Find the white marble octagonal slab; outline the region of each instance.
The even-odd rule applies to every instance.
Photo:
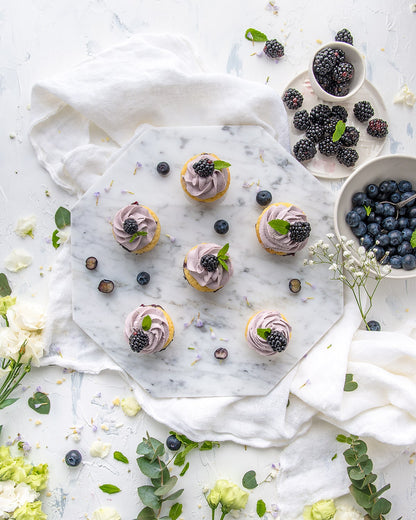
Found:
[[[255,201],[258,188],[272,191],[273,202],[288,201],[302,208],[312,226],[311,243],[332,232],[333,195],[269,135],[259,127],[246,126],[228,127],[193,127],[150,129],[137,137],[72,209],[72,239],[73,316],[78,325],[145,389],[155,397],[261,395],[271,390],[322,336],[341,315],[343,310],[342,285],[330,281],[327,266],[303,267],[306,249],[293,256],[283,257],[269,254],[258,244],[254,226],[262,208]],[[191,287],[183,277],[182,268],[184,256],[190,248],[201,242],[230,243],[229,253],[234,265],[234,275],[228,285],[216,293],[201,293]],[[231,184],[226,196],[213,204],[198,203],[188,198],[181,188],[179,175],[183,165],[192,155],[210,151],[231,164]],[[126,314],[141,304],[159,304],[170,314],[175,326],[175,338],[166,350],[150,356],[131,352],[123,331]],[[114,241],[110,224],[115,213],[122,207],[136,201],[151,208],[159,218],[162,228],[160,241],[152,251],[139,255],[130,254]],[[293,328],[291,340],[285,352],[266,358],[249,349],[244,338],[245,324],[252,314],[262,309],[275,309],[284,314]],[[218,235],[213,228],[214,222],[222,217],[230,223],[228,235]],[[97,289],[100,279],[112,279],[116,289],[110,294],[100,293]],[[288,281],[298,277],[302,282],[302,291],[295,295],[288,290]],[[151,280],[147,286],[139,286],[135,278],[140,271],[150,272]],[[161,161],[168,162],[172,171],[164,178],[157,173],[156,165]],[[224,361],[215,360],[214,352],[218,346],[227,348],[230,356]],[[97,257],[98,267],[93,272],[85,269],[85,259],[90,256]]]

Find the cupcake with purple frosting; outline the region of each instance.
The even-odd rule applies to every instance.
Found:
[[[291,336],[292,328],[282,314],[276,311],[263,310],[252,316],[248,321],[245,331],[245,336],[249,346],[262,356],[271,356],[284,351],[287,347]]]
[[[293,255],[306,246],[311,231],[311,227],[305,214],[297,207],[292,204],[284,202],[278,202],[270,205],[263,211],[258,219],[255,227],[258,240],[265,250],[271,254],[284,255]]]
[[[132,351],[137,353],[150,354],[158,352],[165,349],[173,339],[174,333],[174,326],[170,317],[164,309],[158,305],[141,305],[128,315],[125,321],[125,336]]]
[[[205,292],[215,292],[222,288],[229,280],[233,273],[233,267],[230,259],[228,253],[229,243],[222,247],[213,243],[202,243],[193,247],[186,255],[183,265],[183,270],[185,278],[191,286],[200,291]]]
[[[228,189],[230,182],[230,173],[229,168],[230,164],[219,159],[215,154],[203,153],[194,156],[186,162],[181,172],[181,185],[187,195],[195,200],[203,202],[212,202],[217,200],[225,194]]]

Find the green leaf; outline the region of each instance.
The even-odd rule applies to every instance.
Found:
[[[336,440],[339,442],[344,443],[350,443],[351,439],[342,434],[340,434],[336,436]]]
[[[117,486],[109,484],[105,484],[100,486],[99,485],[99,489],[108,494],[113,494],[117,493],[121,491]]]
[[[4,273],[0,273],[0,297],[10,296],[11,292],[12,292],[6,275]]]
[[[373,500],[378,497],[386,491],[391,488],[390,484],[388,484],[386,485],[376,492],[375,490],[373,491],[372,492],[371,496],[373,499]]]
[[[349,383],[345,383],[344,387],[344,391],[346,392],[350,392],[356,390],[358,387],[358,383],[356,382],[353,382]]]
[[[49,414],[50,410],[50,402],[49,398],[45,393],[41,392],[36,392],[33,396],[28,399],[28,403],[29,407],[33,409],[36,412],[40,414]]]
[[[169,478],[169,479],[165,484],[159,487],[155,491],[155,495],[158,496],[162,496],[170,492],[176,484],[178,479],[175,475]]]
[[[365,474],[366,476],[372,473],[373,465],[372,461],[369,458],[368,460],[360,464],[362,470]]]
[[[361,440],[356,440],[358,441],[354,441],[353,445],[358,457],[362,455],[367,452],[367,446],[365,442]]]
[[[333,132],[332,141],[337,143],[344,133],[346,128],[346,124],[341,120],[337,122],[334,133]]]
[[[242,480],[242,485],[247,489],[253,489],[257,487],[258,485],[256,478],[256,472],[253,470],[249,470],[251,471],[246,472],[243,477]]]
[[[346,373],[348,374],[345,375],[345,382],[349,382],[353,381],[353,374]]]
[[[161,503],[160,499],[155,495],[155,489],[153,486],[145,485],[144,486],[140,486],[137,490],[140,498],[143,504],[152,508],[153,509],[158,509]]]
[[[147,458],[145,457],[141,457],[137,459],[137,462],[141,472],[145,475],[150,478],[156,478],[160,475],[161,469],[161,468],[158,461],[151,461]]]
[[[6,407],[11,405],[19,399],[20,398],[9,398],[0,403],[0,409],[2,409],[6,408]]]
[[[180,496],[181,496],[184,490],[185,489],[180,489],[170,495],[162,499],[163,502],[169,500],[175,500]]]
[[[62,229],[71,224],[71,214],[69,210],[65,208],[61,207],[59,207],[55,214],[55,222],[58,229]]]
[[[279,234],[284,235],[288,234],[290,226],[290,222],[280,219],[273,219],[268,222],[268,225],[273,229],[279,233]]]
[[[187,462],[184,467],[180,473],[180,475],[181,477],[185,475],[185,474],[189,468],[189,462]]]
[[[355,467],[351,467],[347,468],[348,473],[351,480],[360,480],[364,479],[366,475],[365,474],[362,470],[357,467],[353,466]]]
[[[218,447],[221,445],[217,442],[209,441],[205,441],[199,446],[199,450],[201,451],[205,451],[213,449],[214,447]]]
[[[350,466],[355,465],[357,460],[357,456],[356,452],[353,449],[349,448],[351,449],[347,449],[343,454],[346,461]]]
[[[415,248],[416,246],[416,229],[415,229],[412,234],[411,236],[410,243],[413,248]]]
[[[331,458],[331,461],[335,460],[337,457],[338,456],[336,452]]]
[[[147,315],[143,318],[142,323],[142,327],[143,331],[147,331],[150,330],[152,324],[152,320],[150,316],[148,315]]]
[[[124,463],[127,464],[129,463],[128,459],[119,451],[115,451],[113,455],[114,459]]]
[[[155,513],[153,509],[149,507],[144,507],[146,508],[142,509],[138,515],[136,520],[157,520],[156,514]]]
[[[174,503],[176,504],[173,504],[169,511],[169,518],[172,520],[177,520],[177,518],[181,515],[182,511],[182,504],[178,503]]]
[[[381,498],[376,501],[371,509],[370,515],[374,518],[378,518],[381,516],[379,515],[387,514],[390,512],[391,508],[391,504],[388,500],[384,498]]]
[[[253,28],[250,28],[246,30],[245,34],[245,38],[251,41],[261,42],[265,42],[268,40],[267,36],[263,33]]]
[[[214,163],[214,169],[219,170],[226,168],[227,168],[232,165],[231,164],[225,161],[219,160],[215,160]]]
[[[366,215],[369,216],[371,212],[372,211],[370,206],[368,206],[364,205],[364,208],[366,212]]]
[[[58,249],[56,248],[60,247],[58,234],[59,232],[59,230],[55,230],[52,235],[52,244],[55,249]]]
[[[263,329],[262,328],[258,328],[257,331],[257,335],[263,339],[267,340],[268,337],[271,332],[271,328],[267,328]]]
[[[3,425],[0,425],[0,436],[2,431]]]
[[[154,451],[152,447],[148,442],[147,440],[143,440],[137,447],[136,452],[137,454],[142,455],[150,459],[151,458],[153,457]]]
[[[164,465],[162,470],[160,473],[159,477],[150,479],[153,485],[153,486],[157,487],[157,488],[161,486],[165,483],[170,479],[170,474],[168,468]]]
[[[129,240],[129,243],[131,243],[139,236],[147,236],[148,233],[145,231],[138,231],[134,233]]]
[[[224,269],[224,270],[228,272],[229,269],[227,264],[226,263],[222,258],[218,258],[219,262]],[[227,258],[228,260],[228,257]]]
[[[180,434],[174,431],[170,431],[169,434],[173,435],[186,446],[187,445],[193,443],[195,442],[189,439],[189,438],[182,434]]]
[[[266,512],[266,507],[265,502],[261,499],[260,498],[257,502],[256,509],[257,514],[260,518],[263,517]]]
[[[370,496],[366,494],[362,491],[352,486],[349,487],[352,496],[353,496],[358,505],[359,505],[365,509],[372,507],[372,500]]]
[[[186,446],[184,450],[180,452],[176,455],[174,460],[174,464],[178,466],[182,466],[185,462],[186,455],[193,449],[198,447],[198,443],[190,441],[192,442]]]

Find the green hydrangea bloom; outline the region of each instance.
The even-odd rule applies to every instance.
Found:
[[[48,477],[48,464],[40,464],[37,466],[35,466],[25,480],[25,483],[29,485],[36,491],[40,491],[46,488]]]
[[[41,510],[42,504],[40,501],[35,501],[30,503],[28,502],[14,511],[13,515],[13,519],[18,520],[47,520],[47,515]]]
[[[10,449],[6,446],[0,446],[0,480],[3,481],[8,480],[12,480],[18,483],[25,482],[26,478],[32,469],[32,467],[30,464],[26,464],[23,457],[19,457],[13,458],[10,454]]]
[[[14,297],[9,296],[5,296],[0,298],[0,315],[5,316],[8,310],[8,309],[16,303],[16,298]]]

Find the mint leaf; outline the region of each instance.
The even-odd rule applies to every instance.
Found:
[[[266,42],[268,40],[267,36],[263,33],[253,28],[250,28],[246,30],[245,34],[245,38],[249,40],[250,41],[262,42]]]
[[[268,224],[271,227],[280,234],[284,235],[288,234],[290,226],[290,222],[280,219],[269,220]]]
[[[257,514],[260,518],[264,516],[266,512],[266,507],[265,502],[261,499],[260,498],[257,502],[256,509]]]
[[[59,238],[58,236],[59,230],[57,229],[53,232],[52,237],[52,244],[55,249],[56,249],[60,246],[59,242]]]
[[[180,475],[181,477],[185,475],[185,474],[189,468],[189,462],[186,462],[185,466],[184,467],[180,473]]]
[[[69,210],[65,208],[61,207],[59,207],[55,214],[55,222],[58,229],[62,229],[65,227],[70,225],[71,221],[71,214]]]
[[[228,266],[224,260],[220,258],[218,258],[219,262],[226,272],[227,270],[228,272]]]
[[[416,229],[415,229],[412,234],[410,241],[410,243],[412,247],[416,247]]]
[[[344,133],[346,128],[346,124],[341,120],[337,122],[334,133],[333,132],[332,141],[337,143]]]
[[[226,168],[227,168],[232,165],[226,161],[216,160],[214,162],[214,169],[219,170]]]
[[[358,387],[358,383],[354,381],[353,380],[353,374],[346,374],[345,379],[344,387],[344,391],[348,392],[356,390]]]
[[[142,327],[143,331],[147,331],[150,330],[152,324],[152,320],[150,316],[148,315],[147,315],[143,318],[142,323]]]
[[[371,207],[369,206],[364,205],[364,208],[366,212],[366,215],[369,216],[371,212]]]
[[[170,508],[169,513],[169,518],[172,520],[177,520],[181,514],[182,512],[182,504],[178,503],[176,503]]]
[[[218,260],[221,265],[224,269],[224,270],[228,271],[228,266],[226,263],[226,262],[229,258],[230,257],[226,254],[228,251],[229,247],[229,243],[227,243],[220,249],[217,255]]]
[[[263,329],[262,328],[258,328],[257,331],[257,335],[263,339],[267,340],[268,337],[271,331],[271,328],[267,328]]]
[[[256,478],[256,472],[253,470],[249,470],[251,471],[246,472],[243,477],[242,480],[242,485],[247,489],[253,489],[257,487],[258,485]]]
[[[114,459],[124,463],[127,464],[129,463],[128,459],[122,453],[118,451],[115,451],[113,455]]]
[[[118,487],[110,484],[105,484],[98,487],[104,492],[109,494],[113,494],[117,493],[121,491]]]
[[[10,296],[11,292],[12,292],[6,275],[4,273],[0,273],[0,297]]]
[[[131,243],[139,236],[147,236],[148,233],[145,231],[138,231],[132,235],[129,241],[129,243]]]
[[[36,392],[33,396],[28,399],[28,403],[29,407],[35,411],[40,414],[49,414],[50,410],[50,402],[49,398],[45,393],[41,392]]]

